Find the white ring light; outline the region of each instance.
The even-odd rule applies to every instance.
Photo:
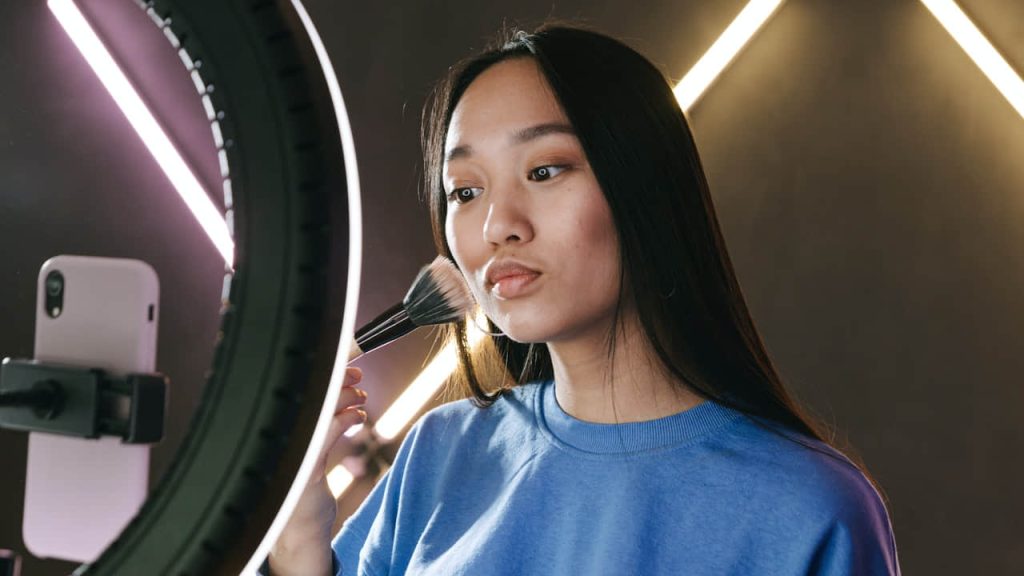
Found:
[[[295,508],[311,476],[321,448],[324,443],[341,391],[348,360],[348,351],[352,347],[361,275],[362,238],[361,197],[354,140],[347,111],[333,66],[320,36],[309,15],[300,0],[290,0],[312,44],[327,83],[337,120],[343,150],[348,198],[349,220],[349,268],[341,336],[331,378],[323,406],[307,450],[285,499],[266,534],[243,570],[241,574],[255,574],[279,536]]]

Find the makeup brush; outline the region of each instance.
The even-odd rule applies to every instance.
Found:
[[[465,316],[472,303],[472,297],[462,275],[450,260],[439,255],[428,265],[422,268],[402,302],[390,308],[358,330],[355,335],[355,342],[349,356],[349,361],[395,340],[422,326],[443,324],[455,321]]]

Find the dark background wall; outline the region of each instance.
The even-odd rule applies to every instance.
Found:
[[[1024,225],[1024,122],[920,3],[912,0],[789,0],[689,114],[734,264],[767,345],[791,388],[855,447],[887,493],[905,574],[1017,574],[1024,571],[1024,545],[1014,523],[1024,512],[1019,486],[1024,482],[1021,372],[1024,367]],[[144,258],[160,272],[163,295],[158,367],[175,381],[168,440],[154,451],[154,478],[163,472],[184,432],[208,365],[220,292],[223,265],[41,0],[7,0],[0,8],[0,243],[0,356],[31,356],[35,274],[44,258],[63,252]],[[482,47],[503,23],[535,24],[547,16],[581,19],[631,43],[678,81],[746,3],[742,0],[564,1],[471,2],[463,0],[365,3],[311,0],[306,4],[325,39],[350,111],[362,178],[365,249],[359,320],[367,320],[402,296],[414,274],[433,254],[426,211],[418,200],[420,106],[432,82],[453,62]],[[206,129],[190,85],[158,39],[143,33],[130,0],[91,0],[83,5],[211,189],[218,178]],[[379,415],[418,372],[431,347],[428,335],[414,336],[363,360],[370,415]],[[962,0],[961,5],[1016,69],[1024,70],[1024,5],[1014,0]],[[25,436],[0,430],[0,547],[19,549]],[[26,575],[67,573],[67,563],[29,562]],[[365,485],[341,502],[343,512],[354,508]]]

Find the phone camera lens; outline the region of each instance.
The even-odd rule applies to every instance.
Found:
[[[55,271],[50,273],[47,277],[46,282],[46,294],[51,297],[56,297],[60,296],[64,288],[64,279],[61,273]]]
[[[53,270],[47,274],[43,286],[43,304],[45,313],[51,318],[55,319],[59,317],[63,312],[66,289],[64,276],[58,270]]]

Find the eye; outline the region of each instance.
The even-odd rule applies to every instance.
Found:
[[[463,188],[457,188],[452,190],[447,196],[448,202],[455,202],[461,204],[468,202],[478,196],[483,192],[482,188],[465,187]]]
[[[542,181],[547,180],[556,176],[568,168],[568,166],[552,165],[544,165],[530,170],[528,177],[529,180],[538,181]]]

